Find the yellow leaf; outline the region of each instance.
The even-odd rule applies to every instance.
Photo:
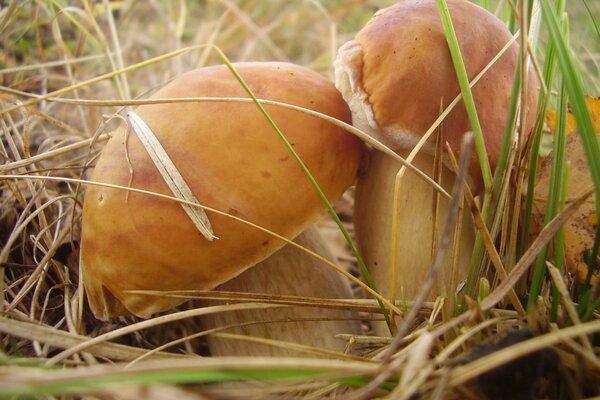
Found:
[[[595,98],[591,96],[586,96],[586,101],[596,132],[600,132],[600,98]],[[546,118],[551,131],[555,131],[556,127],[557,119],[557,113],[554,111],[550,111],[546,114]],[[567,117],[567,133],[572,133],[577,129],[576,124],[574,116],[571,112],[568,112]]]

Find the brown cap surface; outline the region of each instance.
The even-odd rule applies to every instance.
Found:
[[[177,202],[131,192],[127,200],[125,191],[89,185],[84,204],[81,262],[85,287],[92,310],[99,319],[130,313],[142,316],[165,310],[181,302],[177,299],[135,295],[127,290],[146,290],[211,289],[267,257],[285,244],[270,235],[226,217],[207,212],[218,240],[210,242],[202,236]],[[325,210],[322,201],[287,148],[253,103],[195,102],[191,103],[144,105],[136,110],[154,132],[201,204],[226,212],[264,227],[289,238],[295,237]],[[311,171],[329,199],[336,199],[353,183],[361,154],[361,142],[351,135],[321,119],[275,106],[266,106],[267,110]],[[319,111],[346,122],[350,121],[350,113],[340,94],[330,82],[316,73],[301,67],[283,63],[242,63],[234,65],[258,98],[280,101]],[[126,142],[126,129],[122,127],[113,133],[96,166],[92,180],[127,186],[131,178],[126,152],[133,168],[132,187],[167,194],[169,190],[135,133],[131,132]],[[155,94],[154,98],[206,96],[231,97],[248,97],[226,66],[213,66],[192,71],[179,77]]]
[[[354,124],[394,150],[412,148],[438,117],[441,111],[460,93],[460,89],[435,1],[406,0],[378,12],[356,37],[341,47],[336,60],[336,85],[352,109]],[[467,1],[449,0],[448,5],[469,78],[473,79],[500,51],[511,38],[511,34],[505,25],[491,13]],[[519,50],[515,42],[472,89],[492,168],[497,162]],[[471,129],[463,102],[461,102],[442,123],[444,140],[449,142],[454,152],[458,154],[462,135]],[[533,125],[537,99],[535,74],[529,74],[527,126],[521,131],[528,134]],[[481,173],[475,153],[471,165],[474,182],[480,182]]]

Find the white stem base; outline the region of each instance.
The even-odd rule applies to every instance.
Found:
[[[334,337],[339,333],[354,334],[361,334],[361,323],[355,319],[356,315],[349,311],[310,307],[293,306],[288,308],[235,311],[215,314],[203,318],[203,328],[208,329],[253,321],[262,321],[254,324],[228,328],[222,332],[255,337],[290,342],[344,353],[346,342]],[[315,258],[288,244],[266,260],[249,269],[237,277],[218,287],[215,290],[338,299],[345,298],[352,298],[352,293],[347,279]],[[310,353],[283,347],[232,339],[209,335],[207,339],[211,354],[217,356],[296,356],[319,357],[319,354]],[[317,228],[311,227],[296,238],[295,242],[331,260],[332,256]],[[316,319],[309,321],[296,321],[300,319]]]
[[[406,171],[401,183],[397,221],[398,229],[395,297],[397,302],[404,300],[414,300],[422,288],[428,277],[434,254],[447,214],[449,202],[447,198],[441,196],[435,218],[436,191],[427,183],[409,171]],[[355,204],[355,226],[359,249],[368,269],[372,275],[381,294],[389,298],[392,290],[392,235],[394,188],[396,175],[401,166],[399,162],[379,151],[372,151],[369,166],[357,181]],[[474,241],[474,229],[469,210],[467,208],[458,222],[462,223],[458,246],[452,243],[448,251],[443,265],[429,297],[430,301],[439,296],[445,296],[447,302],[452,303],[456,288],[466,276]],[[432,156],[423,154],[417,156],[413,164],[431,177],[434,163]],[[444,166],[443,176],[441,186],[450,193],[454,180],[454,175]],[[390,335],[386,324],[375,323],[376,333],[383,336]]]

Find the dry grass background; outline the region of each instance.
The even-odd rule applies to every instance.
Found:
[[[295,62],[332,77],[332,59],[338,46],[353,36],[377,10],[393,1],[345,0],[320,1],[240,0],[172,1],[162,0],[94,1],[36,0],[0,2],[0,97],[1,119],[0,175],[26,175],[58,177],[52,180],[3,178],[0,182],[0,254],[3,300],[0,322],[0,398],[13,392],[50,398],[86,394],[98,398],[240,398],[349,396],[349,388],[369,382],[359,377],[373,375],[382,377],[388,365],[402,384],[395,387],[393,376],[383,386],[392,391],[374,390],[369,395],[389,395],[393,398],[480,398],[482,389],[504,385],[511,369],[532,372],[548,367],[536,389],[545,398],[582,398],[600,394],[599,322],[597,314],[592,322],[582,324],[573,316],[570,302],[564,302],[561,324],[549,324],[543,306],[534,329],[543,335],[491,355],[486,347],[477,347],[481,359],[469,353],[477,344],[514,331],[512,339],[522,339],[525,317],[495,303],[473,304],[467,318],[442,318],[440,304],[426,303],[409,335],[404,338],[391,364],[380,362],[391,339],[370,336],[349,338],[351,355],[340,360],[207,360],[193,355],[205,353],[201,337],[190,338],[201,330],[194,320],[192,306],[167,315],[164,321],[141,322],[131,317],[100,324],[86,309],[79,286],[77,242],[80,228],[81,206],[85,187],[75,181],[88,175],[114,122],[112,117],[126,109],[119,101],[140,98],[179,74],[193,68],[222,62],[211,47],[196,47],[172,57],[162,57],[177,49],[206,44],[216,45],[233,61],[281,60]],[[571,17],[572,43],[590,95],[600,95],[600,47],[591,24],[574,22],[587,20],[585,8],[576,0],[568,5]],[[324,224],[342,262],[352,269],[352,261],[332,226]],[[168,382],[220,381],[244,377],[236,385],[197,385],[175,386]],[[336,206],[351,228],[351,192]],[[350,306],[364,312],[377,312],[375,302],[356,299]],[[125,380],[138,384],[116,389],[113,384]],[[147,355],[148,350],[174,342],[169,348]],[[506,362],[526,353],[534,354],[507,366]],[[526,383],[538,380],[536,373],[525,376]],[[122,364],[146,357],[124,370]],[[590,2],[596,15],[600,15],[597,2]],[[114,71],[137,65],[125,74]],[[60,99],[87,100],[87,105]],[[111,105],[94,103],[101,100],[111,100]],[[96,82],[89,82],[106,74],[112,75]],[[268,381],[279,371],[279,380]],[[164,58],[140,65],[155,57]]]

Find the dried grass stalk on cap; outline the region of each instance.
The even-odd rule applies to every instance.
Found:
[[[185,300],[179,298],[131,293],[136,290],[209,290],[234,278],[279,250],[286,243],[263,231],[226,216],[207,212],[217,240],[210,241],[204,238],[179,204],[168,199],[104,187],[89,186],[84,203],[81,257],[83,280],[90,307],[98,319],[130,314],[145,317],[167,310]],[[260,226],[290,239],[304,231],[325,211],[325,205],[289,151],[253,103],[195,102],[143,105],[135,111],[152,131],[200,203]],[[354,182],[362,151],[361,142],[341,129],[316,117],[275,106],[265,106],[268,112],[284,133],[330,200],[336,199]],[[321,112],[344,121],[350,121],[349,109],[332,84],[315,72],[291,63],[234,63],[236,69],[258,98],[288,103]],[[122,126],[113,133],[96,165],[92,180],[165,194],[172,194],[139,139]],[[248,97],[226,66],[212,66],[191,71],[177,78],[155,94],[152,98],[215,97]],[[312,296],[346,295],[347,282],[335,271],[321,266],[318,272],[304,269],[303,282],[286,281],[299,278],[294,263],[280,260],[277,273],[259,275],[251,288],[260,291],[281,282],[289,294],[304,295],[301,291],[309,285],[313,286]],[[355,332],[356,322],[344,322],[346,332]],[[300,252],[288,256],[305,260],[311,257]],[[245,279],[253,279],[251,269],[243,275]],[[314,231],[308,231],[303,237],[314,237]],[[329,289],[339,285],[339,291]]]
[[[435,0],[420,1],[408,0],[379,11],[355,37],[340,48],[335,62],[336,85],[352,109],[353,124],[382,142],[402,156],[407,157],[449,104],[461,93]],[[370,152],[370,164],[357,183],[355,217],[358,244],[366,263],[383,295],[413,300],[427,277],[441,229],[439,220],[444,222],[449,200],[442,196],[437,197],[434,189],[408,171],[402,178],[397,203],[397,216],[393,215],[396,176],[401,165],[379,151]],[[503,22],[482,8],[467,1],[449,0],[448,5],[469,79],[480,73],[511,40],[512,36]],[[517,44],[512,44],[477,82],[472,89],[492,171],[497,161],[511,95],[511,88],[519,51]],[[465,213],[454,252],[450,252],[431,296],[443,294],[452,296],[459,281],[465,276],[473,244],[474,230],[471,218]],[[461,100],[440,124],[441,148],[446,142],[458,158],[462,135],[471,128],[464,104]],[[431,176],[438,178],[442,187],[448,190],[454,181],[454,173],[444,165],[436,172],[435,135],[431,135],[411,162]],[[527,125],[521,128],[522,135],[528,134],[534,122],[536,98],[536,77],[530,72],[527,105]],[[473,153],[470,165],[470,184],[474,194],[482,190],[482,174],[477,155]],[[391,246],[397,246],[396,275],[392,274]],[[391,229],[397,229],[397,241],[393,243]],[[391,227],[395,216],[398,223],[396,227]]]

